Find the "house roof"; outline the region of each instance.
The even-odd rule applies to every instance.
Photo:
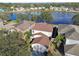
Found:
[[[33,24],[31,22],[27,21],[23,20],[25,21],[23,21],[18,25],[15,27],[21,31],[25,31],[25,30],[29,29],[29,27]]]
[[[68,50],[67,53],[73,55],[79,56],[79,45],[75,45],[75,46]]]
[[[45,23],[36,23],[35,26],[34,25],[32,29],[35,30],[43,31],[52,32],[53,30],[53,29],[52,25]]]
[[[76,44],[71,44],[73,45],[65,45],[65,46],[64,49],[65,47],[65,52],[66,52],[70,49],[74,47]]]
[[[32,44],[37,43],[45,46],[49,46],[49,38],[45,35],[41,33],[38,33],[33,35],[41,35],[41,37],[34,38],[33,42],[32,43]]]
[[[79,40],[79,33],[75,31],[76,32],[74,32],[68,37],[66,38],[77,40]]]
[[[59,31],[60,32],[64,32],[65,33],[67,38],[70,39],[79,40],[79,34],[72,25],[59,25],[59,29],[58,27]],[[77,25],[77,27],[78,27],[78,26]]]
[[[58,30],[60,33],[64,32],[62,33],[66,33],[74,29],[71,25],[69,25],[63,24],[65,25],[60,25],[58,26]]]

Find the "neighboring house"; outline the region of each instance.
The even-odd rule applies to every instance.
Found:
[[[67,38],[66,45],[78,44],[79,44],[79,33],[75,31],[72,33],[72,34],[66,37]]]
[[[64,24],[66,25],[59,25],[58,30],[59,28],[59,33],[65,33],[66,35],[66,40],[65,51],[65,55],[68,56],[77,56],[78,55],[79,57],[79,51],[78,53],[79,48],[78,50],[79,44],[79,34],[77,30],[79,30],[72,25],[68,25]]]
[[[70,34],[74,32],[75,30],[71,25],[63,24],[64,25],[61,24],[59,25],[58,26],[58,32],[61,33],[66,33],[68,35],[69,32]]]
[[[65,54],[67,55],[65,56],[79,56],[79,45],[70,45],[72,46],[68,49],[67,49]],[[68,48],[68,46],[64,47],[67,48]]]
[[[79,40],[79,34],[76,30],[72,25],[68,25],[64,24],[66,25],[59,25],[58,27],[59,33],[65,33],[66,39],[66,45],[78,44]]]
[[[74,8],[73,7],[74,11],[79,11],[79,8]]]
[[[74,44],[70,45],[65,45],[65,46],[64,49],[65,47],[65,52],[66,52],[70,49],[76,45],[77,44]]]
[[[63,6],[59,7],[54,7],[50,6],[51,11],[52,10],[59,11],[68,11],[68,8]]]
[[[32,44],[33,44],[37,43],[48,47],[49,45],[49,38],[44,34],[40,32],[40,33],[33,34],[33,38],[32,36],[33,40]]]
[[[72,25],[73,29],[74,27],[77,33],[78,32],[79,34],[79,26],[77,25]]]
[[[49,48],[49,38],[45,35],[43,33],[37,33],[32,36],[32,42],[31,43],[32,45],[31,46],[33,50],[32,51],[33,53],[32,55],[38,55],[41,56],[44,53],[48,51],[48,48]],[[36,52],[39,52],[39,53]],[[39,54],[40,53],[40,54]]]
[[[14,9],[17,11],[24,11],[26,9],[22,7],[18,7]]]
[[[30,28],[33,23],[29,22],[30,21],[23,20],[21,23],[16,26],[16,30],[23,32],[24,32],[30,29]]]
[[[48,36],[49,37],[52,35],[53,27],[52,25],[45,23],[36,23],[32,28],[32,34],[39,33],[40,32]]]
[[[64,48],[65,53],[66,56],[70,56],[72,54],[68,54],[67,51],[70,51],[68,50],[72,48],[76,45],[74,44],[70,45],[65,45],[65,48],[64,46],[65,49]]]
[[[66,38],[72,39],[78,41],[79,41],[79,33],[75,31],[68,37]]]
[[[30,10],[39,10],[37,9],[42,10],[40,9],[45,9],[45,7],[31,7]]]

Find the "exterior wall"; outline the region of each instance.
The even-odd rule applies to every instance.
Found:
[[[39,33],[40,32],[48,36],[49,38],[52,34],[52,32],[41,31],[37,30],[32,30],[32,34]]]
[[[68,39],[66,41],[66,45],[68,45],[79,44],[79,41],[78,40]]]

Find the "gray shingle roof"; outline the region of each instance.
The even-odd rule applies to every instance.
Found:
[[[28,29],[32,24],[31,22],[27,21],[24,20],[21,24],[17,25],[17,27],[15,27],[21,31],[24,31]]]
[[[62,25],[58,25],[58,31],[61,33],[66,33],[72,31],[70,30],[74,30],[74,28],[72,26],[68,25],[64,25],[66,24]]]
[[[65,47],[65,52],[67,52],[67,51],[75,46],[75,44],[71,45],[65,45],[65,46],[64,49]]]
[[[74,46],[65,53],[67,53],[73,55],[79,56],[79,45],[76,45]]]
[[[71,35],[67,37],[68,39],[79,40],[79,33],[75,31],[75,33],[74,31]]]

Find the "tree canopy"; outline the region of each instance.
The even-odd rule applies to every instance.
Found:
[[[25,42],[25,41],[22,37],[22,33],[15,31],[11,32],[11,31],[4,30],[0,30],[0,55],[5,56],[28,56],[32,54],[30,54],[31,52],[29,47],[31,46]],[[27,42],[29,41],[27,40],[26,40]]]
[[[50,22],[53,18],[50,11],[45,11],[43,12],[42,12],[41,16],[44,21],[45,19],[45,22]]]
[[[72,18],[73,22],[74,23],[72,24],[79,25],[79,14],[76,15]]]

